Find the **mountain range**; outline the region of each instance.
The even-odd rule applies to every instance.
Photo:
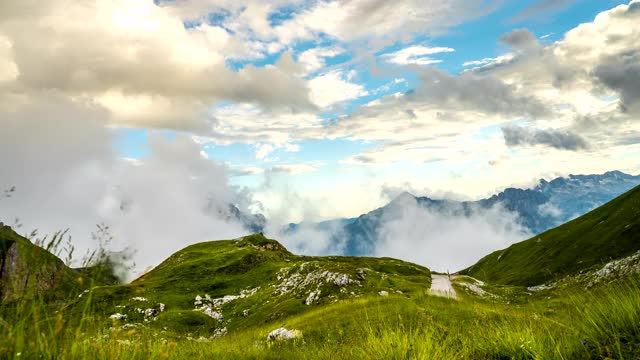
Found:
[[[517,223],[530,234],[538,234],[584,214],[626,192],[640,184],[640,175],[636,176],[617,171],[610,171],[603,174],[585,175],[572,175],[556,178],[550,181],[541,178],[536,186],[528,189],[508,188],[488,198],[475,201],[457,201],[446,199],[432,199],[428,197],[418,197],[406,192],[402,193],[385,206],[354,218],[343,218],[314,223],[289,224],[284,230],[285,235],[292,235],[301,229],[310,227],[317,231],[324,232],[330,237],[332,242],[343,244],[343,254],[355,256],[372,255],[380,238],[384,222],[396,219],[400,214],[399,210],[411,203],[443,215],[469,216],[474,213],[486,211],[498,206],[514,215]]]

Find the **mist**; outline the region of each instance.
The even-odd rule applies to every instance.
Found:
[[[99,246],[91,236],[98,224],[109,225],[113,239],[111,251],[128,251],[136,265],[125,277],[130,280],[185,246],[201,241],[234,238],[248,233],[240,223],[228,214],[229,203],[245,207],[252,202],[250,192],[229,185],[229,172],[226,167],[202,156],[200,147],[189,136],[181,135],[171,139],[151,134],[148,139],[150,155],[140,160],[126,160],[115,154],[112,146],[114,130],[107,126],[108,118],[104,111],[90,103],[74,102],[49,96],[19,107],[13,112],[0,114],[0,165],[0,190],[16,187],[11,196],[0,199],[0,219],[8,224],[22,223],[17,231],[24,235],[37,228],[41,235],[68,228],[78,255]]]
[[[382,218],[378,241],[374,252],[375,256],[393,257],[423,265],[433,270],[455,272],[472,265],[487,254],[528,238],[531,234],[517,222],[517,214],[508,211],[498,205],[488,209],[473,209],[466,214],[453,206],[443,212],[422,206],[412,197],[403,197],[387,210]]]

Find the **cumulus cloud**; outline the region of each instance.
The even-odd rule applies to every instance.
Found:
[[[381,98],[338,121],[328,129],[333,135],[343,134],[354,138],[384,142],[378,151],[372,150],[352,156],[348,161],[357,163],[374,164],[411,160],[422,162],[438,157],[450,159],[458,152],[465,150],[456,146],[465,141],[467,149],[472,146],[500,148],[484,136],[486,130],[516,121],[525,121],[540,129],[563,129],[563,131],[507,129],[508,144],[541,144],[552,150],[590,150],[624,153],[620,139],[638,131],[638,123],[634,120],[638,110],[638,56],[635,50],[639,42],[640,2],[636,0],[627,5],[621,5],[597,15],[592,22],[582,24],[568,31],[559,41],[546,45],[540,43],[528,29],[517,29],[502,36],[500,42],[510,47],[510,52],[495,58],[489,58],[467,62],[463,65],[475,67],[455,76],[429,67],[422,68],[419,74],[420,83],[415,89]],[[435,156],[434,151],[445,152],[446,156]],[[500,136],[495,136],[492,141],[501,141]],[[449,141],[443,145],[444,135]],[[475,155],[467,153],[467,158]],[[437,134],[442,136],[424,136]]]
[[[443,71],[433,68],[424,69],[420,75],[423,85],[415,91],[407,94],[407,100],[418,102],[429,102],[441,108],[452,108],[476,110],[491,113],[514,115],[527,115],[533,117],[545,116],[549,113],[545,105],[536,98],[525,93],[519,89],[493,76],[475,76],[469,73],[464,73],[458,76],[453,76]]]
[[[579,135],[567,130],[543,129],[536,129],[512,125],[502,127],[502,130],[505,142],[508,146],[520,146],[543,145],[563,150],[572,150],[572,151],[588,149],[589,145],[585,139]]]
[[[458,271],[475,263],[483,256],[493,251],[504,248],[529,236],[526,230],[518,224],[516,216],[498,206],[489,209],[477,210],[466,216],[453,208],[448,212],[434,211],[419,205],[413,197],[406,196],[399,199],[402,203],[390,209],[381,220],[380,242],[376,246],[374,255],[394,257],[417,263],[438,271]]]
[[[635,114],[640,113],[640,50],[633,50],[619,56],[611,57],[606,59],[594,69],[594,74],[598,80],[608,87],[616,91],[620,94],[620,104],[623,112],[631,112]]]
[[[277,63],[261,67],[245,66],[236,71],[226,66],[226,61],[234,51],[228,47],[234,36],[219,26],[204,24],[189,28],[168,9],[157,5],[151,0],[118,1],[100,0],[90,4],[60,0],[50,0],[45,3],[23,2],[2,5],[7,10],[0,19],[0,63],[11,62],[19,74],[9,86],[15,92],[28,95],[39,91],[57,91],[72,97],[85,97],[98,102],[111,111],[114,120],[129,125],[181,128],[202,130],[208,126],[206,112],[211,103],[227,100],[257,104],[263,107],[299,110],[315,108],[309,99],[309,91],[290,53],[284,53]],[[14,70],[1,73],[2,80],[11,79]]]

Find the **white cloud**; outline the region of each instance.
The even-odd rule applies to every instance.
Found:
[[[218,26],[202,24],[188,29],[170,8],[156,5],[152,0],[97,0],[91,5],[63,0],[50,0],[44,3],[26,2],[4,4],[0,24],[0,62],[3,70],[0,74],[3,82],[10,80],[12,91],[27,96],[40,92],[55,91],[73,98],[83,97],[101,104],[109,110],[113,119],[121,123],[139,126],[182,128],[201,131],[208,126],[207,109],[213,103],[226,100],[256,104],[267,109],[313,109],[305,82],[301,77],[301,70],[291,58],[291,53],[284,53],[276,64],[259,67],[247,66],[236,71],[227,67],[226,60],[234,57],[238,41],[248,48],[267,53],[278,51],[280,45],[244,38],[242,34],[232,34]],[[15,77],[15,69],[19,69],[20,77]]]
[[[452,48],[446,47],[429,47],[416,45],[395,52],[382,55],[385,60],[390,63],[404,65],[408,65],[412,64],[419,65],[430,65],[442,62],[442,60],[434,59],[428,55],[451,52],[456,51]]]
[[[478,60],[468,61],[463,63],[463,66],[466,67],[475,66],[473,67],[480,66],[500,64],[507,62],[513,59],[514,55],[512,54],[507,54],[492,58],[485,58]]]
[[[298,55],[298,61],[305,67],[308,72],[313,72],[318,70],[324,67],[326,62],[325,58],[329,58],[334,57],[341,54],[345,52],[345,50],[341,48],[337,47],[324,47],[322,48],[315,48],[304,51]]]
[[[273,145],[271,144],[260,144],[256,146],[256,159],[263,159],[273,152],[275,149]]]
[[[285,143],[284,146],[285,151],[290,152],[299,152],[300,150],[300,146],[297,144],[295,144]]]
[[[367,92],[362,85],[353,83],[348,80],[348,74],[338,71],[333,71],[328,73],[317,76],[309,81],[309,86],[311,90],[311,100],[317,105],[322,108],[330,106],[337,103],[367,95]]]
[[[265,161],[271,160],[266,157],[275,151],[275,150],[282,149],[287,152],[297,152],[300,150],[300,146],[298,144],[284,143],[279,144],[266,143],[264,144],[258,144],[255,146],[256,150],[256,159],[261,159]]]

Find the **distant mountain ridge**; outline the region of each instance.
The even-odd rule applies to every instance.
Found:
[[[550,181],[541,179],[535,187],[528,189],[508,188],[488,198],[475,201],[434,200],[428,197],[417,197],[407,192],[402,193],[386,205],[356,218],[338,219],[315,223],[289,224],[283,232],[293,234],[302,227],[312,227],[316,230],[330,233],[333,241],[337,243],[344,243],[344,255],[371,255],[380,239],[380,231],[383,225],[383,220],[393,219],[394,211],[410,202],[415,202],[420,206],[442,214],[460,215],[469,216],[475,211],[491,208],[499,204],[506,210],[515,214],[520,224],[532,234],[538,234],[586,213],[626,192],[640,184],[640,176],[631,175],[618,171],[610,171],[603,174],[583,175],[570,175],[566,177],[559,177]]]

